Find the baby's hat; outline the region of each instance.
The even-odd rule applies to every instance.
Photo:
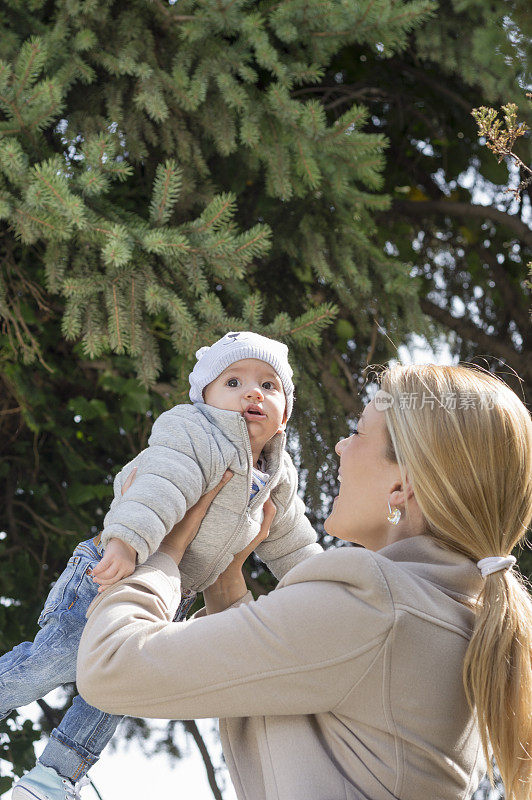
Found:
[[[203,402],[202,390],[214,380],[229,366],[239,360],[251,358],[262,360],[271,365],[278,375],[282,383],[286,399],[287,420],[291,417],[294,395],[294,386],[292,380],[293,371],[288,361],[288,347],[283,343],[249,331],[230,332],[210,346],[200,348],[196,353],[197,362],[189,376],[189,380],[191,387],[189,394],[191,402]]]

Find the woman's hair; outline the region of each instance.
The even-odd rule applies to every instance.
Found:
[[[532,518],[532,422],[527,408],[505,383],[479,368],[460,366],[394,366],[379,374],[380,388],[393,396],[393,402],[384,412],[389,436],[387,457],[398,464],[404,482],[407,474],[429,534],[443,545],[476,561],[489,556],[506,556],[523,540]],[[495,572],[485,577],[476,608],[476,620],[465,658],[463,677],[467,700],[476,715],[491,780],[490,744],[504,783],[507,800],[525,800],[531,798],[532,698],[532,601],[521,575],[514,569]]]

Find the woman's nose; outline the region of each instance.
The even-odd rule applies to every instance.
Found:
[[[348,439],[341,439],[335,446],[335,451],[338,456],[340,456],[343,449],[347,440]]]

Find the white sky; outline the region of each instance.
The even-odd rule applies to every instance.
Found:
[[[184,755],[181,759],[171,763],[166,753],[147,758],[136,743],[121,743],[115,752],[104,751],[101,760],[90,770],[90,775],[104,800],[126,797],[130,800],[144,800],[152,795],[155,788],[161,796],[176,797],[190,797],[194,800],[214,800],[208,783],[202,759],[193,740],[182,732],[178,744]],[[443,341],[438,353],[433,352],[422,337],[413,336],[409,347],[399,346],[399,355],[403,364],[431,362],[449,364],[457,362],[452,358],[448,347]],[[197,724],[208,745],[216,767],[222,764],[221,749],[217,740],[212,734],[213,720],[199,720]],[[237,800],[225,767],[217,776],[219,786],[223,789],[223,800]],[[41,711],[35,702],[24,709],[24,716],[36,721]],[[94,800],[97,796],[91,787],[87,786],[82,793],[83,800]],[[47,699],[52,706],[59,701],[60,696],[52,692]],[[45,744],[44,739],[35,745],[37,757],[43,751]],[[0,761],[3,774],[10,774],[8,762]],[[153,721],[153,729],[163,729],[166,721]],[[8,800],[10,791],[0,796],[0,800]]]

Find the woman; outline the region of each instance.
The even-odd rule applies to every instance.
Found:
[[[308,559],[287,574],[272,593],[255,601],[247,591],[238,560],[206,593],[206,612],[184,623],[171,623],[180,598],[178,565],[191,534],[184,528],[170,537],[143,567],[96,598],[91,607],[78,656],[78,688],[89,702],[109,712],[159,718],[218,717],[225,757],[239,798],[243,800],[362,800],[453,800],[470,798],[484,772],[492,747],[505,784],[507,800],[530,798],[532,691],[532,603],[513,565],[512,549],[523,538],[532,517],[532,422],[524,405],[504,383],[474,368],[426,366],[394,367],[380,375],[383,394],[366,406],[356,434],[339,443],[341,488],[325,527],[329,534],[364,547],[332,549]]]

